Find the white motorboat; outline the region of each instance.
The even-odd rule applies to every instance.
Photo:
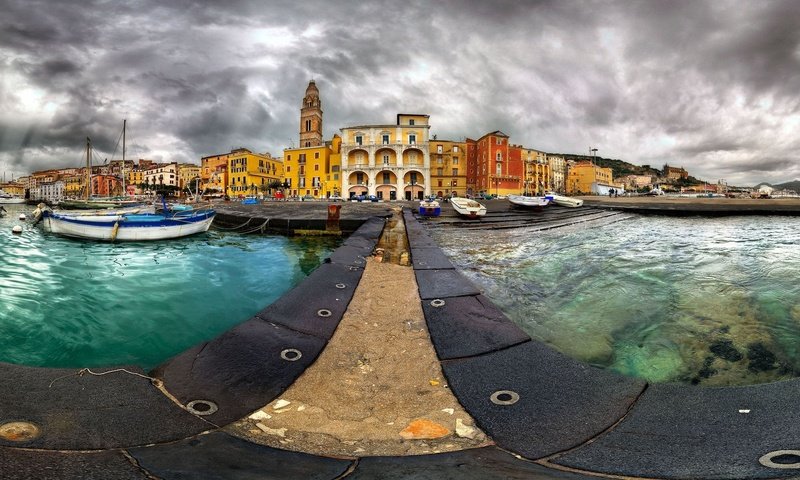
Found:
[[[583,205],[584,201],[581,199],[559,195],[551,192],[547,192],[545,196],[547,198],[553,203],[560,206],[574,208],[580,207]]]
[[[0,204],[22,204],[26,203],[26,199],[21,197],[9,194],[4,192],[5,191],[0,190]]]
[[[526,196],[522,195],[508,195],[507,198],[510,203],[515,206],[538,210],[541,210],[551,202],[547,197]]]
[[[487,210],[485,206],[474,200],[461,197],[451,197],[450,203],[456,212],[461,215],[470,218],[477,218],[485,215]]]

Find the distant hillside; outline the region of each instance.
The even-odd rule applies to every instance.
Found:
[[[594,160],[598,166],[606,168],[611,168],[613,173],[613,177],[617,178],[628,175],[642,175],[661,176],[660,170],[646,166],[639,166],[617,159],[609,159],[601,157],[595,157]],[[558,154],[567,160],[582,161],[588,161],[593,159],[587,155]]]
[[[779,190],[785,189],[789,190],[792,190],[796,192],[800,192],[800,180],[795,180],[793,181],[788,182],[780,184],[774,185],[773,184],[773,188],[775,188]]]

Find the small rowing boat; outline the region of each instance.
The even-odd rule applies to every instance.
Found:
[[[550,200],[545,197],[541,197],[518,195],[508,195],[507,198],[510,203],[514,206],[537,210],[541,210],[550,203]]]
[[[461,197],[451,197],[450,202],[456,212],[461,215],[470,218],[477,218],[485,215],[487,211],[485,206],[474,200]]]

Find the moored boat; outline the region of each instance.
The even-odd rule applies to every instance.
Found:
[[[550,199],[544,197],[517,195],[508,195],[507,198],[511,204],[518,207],[522,207],[530,209],[541,210],[550,203]]]
[[[485,206],[474,200],[461,197],[451,197],[450,202],[456,212],[461,215],[470,218],[477,218],[485,215],[487,211]]]
[[[42,213],[42,224],[45,231],[64,236],[84,239],[114,241],[143,241],[179,238],[208,231],[215,215],[214,209],[207,209],[160,213],[99,213],[88,215],[72,214],[45,209]]]
[[[438,201],[432,198],[429,198],[424,200],[420,201],[419,210],[419,214],[422,216],[433,217],[438,217],[441,213],[441,207]]]
[[[584,202],[580,199],[559,195],[551,192],[547,192],[545,198],[549,198],[551,202],[563,207],[577,208],[582,206]]]
[[[26,203],[25,198],[9,194],[4,192],[0,189],[0,204],[22,204]]]

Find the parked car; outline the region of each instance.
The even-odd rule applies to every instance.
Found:
[[[315,200],[315,197],[313,195],[307,194],[301,197],[301,201],[311,201]]]
[[[339,202],[343,201],[343,198],[341,196],[337,195],[333,195],[329,197],[328,196],[328,200],[334,202]]]
[[[377,196],[373,195],[370,195],[366,197],[366,200],[369,201],[374,202],[378,202],[379,200]]]

